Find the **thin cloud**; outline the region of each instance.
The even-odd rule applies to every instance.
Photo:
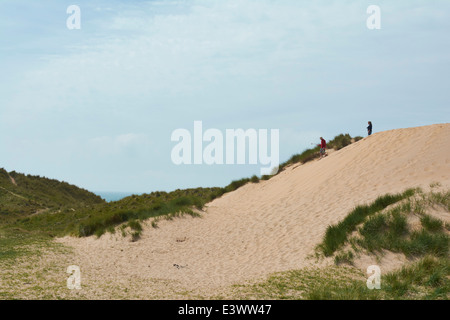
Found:
[[[126,185],[126,189],[147,191],[158,188],[157,182],[150,184],[141,173],[147,170],[166,172],[173,170],[170,160],[170,133],[177,128],[190,128],[194,120],[202,120],[209,128],[280,128],[281,152],[285,158],[310,146],[308,142],[318,134],[329,137],[344,131],[362,136],[368,118],[377,123],[378,130],[444,121],[443,112],[450,102],[445,86],[449,81],[449,46],[448,39],[450,5],[448,1],[379,1],[382,11],[382,30],[369,31],[366,27],[368,1],[228,0],[148,1],[78,1],[82,11],[82,29],[69,31],[65,26],[66,9],[53,1],[42,1],[31,10],[16,10],[26,7],[29,1],[5,0],[0,3],[0,68],[0,138],[2,142],[2,161],[13,170],[19,162],[15,146],[28,146],[20,149],[20,167],[25,171],[30,167],[58,179],[57,168],[68,167],[75,181],[82,171],[85,176],[91,176],[88,188],[97,189],[94,181],[108,179],[114,190]],[[220,168],[214,175],[202,168],[179,167],[176,175],[186,186],[194,172],[197,185],[207,181],[225,185],[233,174],[244,174],[243,171]],[[129,179],[113,171],[115,167],[127,168],[127,174],[137,179]],[[167,188],[178,188],[178,180],[166,181]]]
[[[89,151],[103,156],[115,155],[119,155],[123,153],[127,153],[131,152],[135,153],[142,149],[146,151],[150,147],[151,143],[150,139],[146,135],[142,134],[130,133],[112,136],[106,136],[96,137],[89,140],[87,144]]]

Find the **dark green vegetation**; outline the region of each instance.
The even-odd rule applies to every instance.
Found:
[[[152,218],[162,216],[169,216],[170,214],[181,213],[195,215],[191,208],[202,209],[204,204],[215,198],[220,193],[220,188],[198,188],[194,189],[177,190],[172,192],[155,192],[138,196],[134,196],[128,197],[119,201],[96,207],[91,210],[85,210],[78,215],[76,222],[71,228],[73,233],[79,236],[88,236],[94,234],[98,236],[120,224],[129,221],[130,228],[138,232],[143,231],[137,227],[137,222]],[[138,234],[135,233],[135,240]]]
[[[358,206],[342,221],[336,225],[328,227],[322,244],[319,246],[325,256],[330,256],[347,241],[347,237],[351,232],[355,231],[357,226],[363,222],[367,217],[376,213],[384,209],[388,206],[398,202],[413,195],[417,191],[413,189],[409,189],[402,193],[393,195],[389,194],[378,197],[371,205],[362,205]]]
[[[45,226],[45,220],[40,220],[42,223],[36,223],[33,228],[25,229],[20,226],[24,221],[42,217],[40,216],[54,217],[55,225],[63,223],[59,218],[65,213],[83,210],[84,208],[105,203],[100,197],[88,191],[69,184],[65,182],[61,182],[43,177],[22,174],[14,172],[8,173],[5,169],[0,169],[0,262],[7,261],[15,261],[16,258],[39,254],[40,249],[54,247],[49,236],[54,234],[50,227]]]
[[[140,231],[138,225],[139,221],[154,217],[167,215],[178,212],[193,214],[192,208],[196,208],[201,209],[206,202],[208,202],[216,196],[220,188],[199,188],[195,189],[177,190],[169,193],[165,192],[155,192],[138,196],[134,195],[115,202],[96,204],[75,210],[68,209],[57,212],[45,212],[41,214],[20,219],[15,222],[16,226],[29,231],[38,229],[51,235],[58,236],[62,236],[68,234],[79,236],[86,236],[95,235],[100,236],[107,231],[114,232],[114,228],[123,223],[128,223],[129,227],[137,232],[134,238],[137,239]]]
[[[0,223],[6,222],[48,210],[62,210],[66,208],[81,208],[89,205],[103,203],[104,201],[98,196],[88,191],[69,184],[65,182],[61,182],[43,177],[37,176],[26,175],[14,172],[8,173],[5,169],[0,169]]]
[[[369,252],[375,252],[384,249],[394,252],[400,252],[409,257],[422,256],[427,254],[431,254],[440,257],[446,257],[449,252],[449,236],[444,232],[437,231],[431,232],[424,228],[418,230],[410,231],[407,222],[407,218],[400,213],[388,213],[384,214],[379,214],[369,219],[363,225],[360,230],[361,239],[355,240],[357,244]]]

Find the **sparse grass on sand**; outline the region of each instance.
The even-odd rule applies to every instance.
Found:
[[[273,274],[264,281],[255,284],[235,285],[231,294],[234,299],[244,299],[305,300],[384,300],[449,299],[450,283],[449,278],[450,266],[449,259],[439,258],[428,255],[418,261],[401,269],[381,276],[381,289],[368,289],[367,284],[368,276],[356,268],[349,266],[333,266],[322,268],[309,268],[277,273]]]
[[[68,291],[65,285],[67,277],[65,270],[62,266],[69,266],[67,259],[70,256],[70,249],[53,241],[48,235],[34,232],[27,232],[23,230],[0,228],[0,299],[60,299],[64,298]]]

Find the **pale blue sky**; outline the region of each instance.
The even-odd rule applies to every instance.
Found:
[[[330,139],[341,132],[364,136],[368,119],[374,122],[374,131],[449,122],[450,84],[450,1],[371,1],[227,0],[129,1],[41,1],[1,0],[0,8],[0,168],[63,180],[93,191],[147,192],[199,186],[224,186],[232,180],[259,173],[259,165],[174,166],[170,157],[174,143],[170,141],[171,132],[179,127],[192,130],[194,120],[202,120],[205,129],[262,128],[280,130],[280,160],[284,161],[318,141],[320,136]],[[66,29],[67,7],[73,3],[81,7],[81,30]],[[367,30],[367,7],[373,3],[381,7],[381,30]]]

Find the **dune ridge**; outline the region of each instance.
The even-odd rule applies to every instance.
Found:
[[[119,235],[105,235],[98,239],[65,237],[57,240],[73,248],[72,263],[82,267],[84,280],[88,285],[103,280],[113,285],[132,281],[144,283],[153,282],[149,297],[160,287],[161,292],[167,292],[168,281],[180,290],[194,290],[212,293],[218,288],[245,281],[264,277],[273,272],[318,265],[313,259],[308,259],[323,236],[328,225],[334,224],[343,219],[354,206],[372,201],[381,194],[400,192],[410,187],[428,188],[431,182],[439,182],[444,189],[450,187],[450,124],[437,124],[423,127],[399,129],[376,133],[329,155],[325,158],[300,165],[291,166],[269,180],[248,184],[207,204],[202,218],[187,217],[159,223],[159,228],[153,229],[148,222],[139,241],[133,243]],[[97,294],[92,288],[93,297]]]

